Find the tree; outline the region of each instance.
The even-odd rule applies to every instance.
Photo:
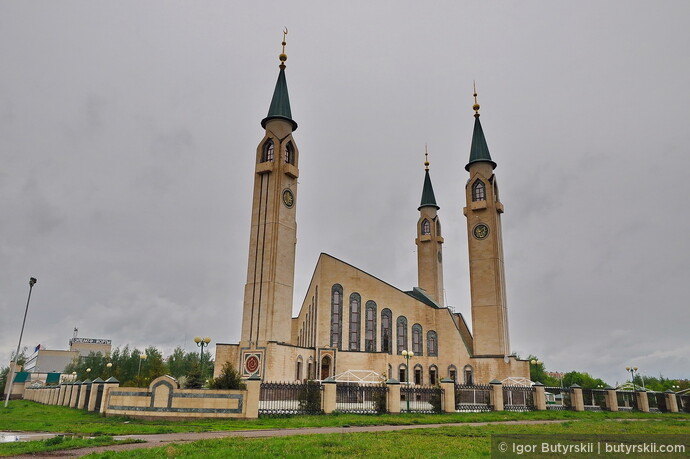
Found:
[[[530,363],[530,376],[530,380],[534,382],[539,382],[547,386],[560,386],[560,381],[555,378],[550,376],[546,373],[546,369],[544,363],[539,360],[537,356],[530,354],[527,359]],[[530,362],[535,361],[534,365]]]
[[[186,381],[185,388],[190,389],[200,389],[203,385],[203,381],[200,366],[198,362],[194,362],[190,371],[186,376]]]
[[[221,373],[218,377],[213,379],[209,385],[213,389],[246,390],[246,385],[241,380],[240,374],[230,362],[226,362],[223,366]]]
[[[598,378],[594,378],[586,372],[571,371],[567,373],[563,376],[563,387],[569,387],[576,384],[583,388],[588,389],[593,389],[607,387],[608,385],[602,380]]]

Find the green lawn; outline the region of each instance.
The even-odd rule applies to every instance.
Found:
[[[479,413],[459,413],[436,415],[409,414],[395,415],[358,415],[342,414],[249,420],[204,420],[148,421],[118,417],[105,418],[97,414],[59,406],[50,406],[21,400],[11,402],[8,408],[0,408],[0,431],[58,432],[67,434],[96,436],[96,440],[66,439],[57,445],[39,441],[23,443],[33,451],[45,451],[49,449],[65,449],[87,446],[71,443],[76,441],[111,442],[114,435],[261,429],[337,426],[398,425],[443,423],[563,419],[569,422],[557,425],[505,425],[454,427],[397,432],[316,435],[265,439],[247,439],[239,438],[196,442],[192,444],[174,445],[149,451],[140,449],[133,453],[109,453],[97,457],[149,457],[197,457],[201,455],[211,457],[246,456],[253,457],[342,455],[368,457],[399,451],[396,455],[406,457],[444,457],[462,452],[468,457],[488,457],[491,433],[680,433],[690,438],[690,414],[666,414],[552,411],[521,413],[501,412]],[[0,457],[22,453],[15,444],[0,444]]]
[[[85,457],[94,458],[194,458],[201,457],[205,459],[234,457],[243,458],[270,458],[281,457],[308,458],[312,457],[445,458],[490,458],[491,435],[501,434],[535,434],[540,435],[557,434],[576,439],[578,434],[596,434],[615,441],[619,434],[651,435],[658,434],[670,434],[682,436],[690,454],[690,422],[677,420],[619,421],[607,420],[603,416],[601,420],[586,419],[567,422],[563,424],[535,425],[501,425],[449,427],[391,432],[310,435],[261,439],[232,438],[199,441],[186,444],[172,444],[167,446],[116,453],[93,454]],[[562,453],[553,457],[563,457]]]

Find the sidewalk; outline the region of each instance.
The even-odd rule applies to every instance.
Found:
[[[179,433],[144,435],[133,435],[113,436],[116,440],[133,439],[140,440],[144,442],[124,445],[114,445],[73,450],[62,450],[29,455],[15,456],[19,458],[52,458],[59,457],[63,458],[80,457],[90,454],[112,451],[123,451],[159,447],[172,443],[189,442],[207,439],[215,439],[232,437],[258,438],[337,433],[344,434],[366,432],[380,432],[460,426],[511,425],[544,424],[564,423],[569,420],[525,420],[523,421],[497,421],[493,422],[426,424],[404,425],[357,426],[347,427],[329,427],[286,429],[247,430],[191,433]]]

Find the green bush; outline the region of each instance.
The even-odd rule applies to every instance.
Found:
[[[299,406],[301,410],[307,413],[316,413],[321,412],[321,391],[319,383],[311,380],[303,384],[298,394]]]
[[[211,381],[210,386],[213,389],[240,390],[246,390],[246,385],[241,380],[240,374],[230,362],[226,362],[222,368],[221,374],[216,378]]]

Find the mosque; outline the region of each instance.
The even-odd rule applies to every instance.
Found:
[[[421,193],[415,243],[418,257],[418,285],[407,291],[398,289],[377,277],[328,254],[320,254],[298,316],[292,318],[296,241],[296,214],[300,154],[294,134],[298,126],[291,113],[285,70],[286,55],[284,39],[277,81],[267,116],[260,123],[265,132],[256,150],[247,279],[244,294],[241,340],[238,344],[216,344],[215,377],[227,361],[231,362],[244,377],[258,377],[266,381],[323,380],[332,376],[338,381],[351,381],[353,374],[364,380],[392,378],[420,385],[435,385],[444,377],[462,384],[485,384],[495,379],[529,378],[529,361],[519,359],[510,351],[502,240],[501,215],[504,211],[494,170],[497,165],[491,158],[482,127],[475,92],[474,127],[467,170],[464,213],[467,223],[471,301],[471,330],[462,314],[454,312],[444,305],[442,226],[427,162]],[[412,351],[408,369],[406,357]]]

